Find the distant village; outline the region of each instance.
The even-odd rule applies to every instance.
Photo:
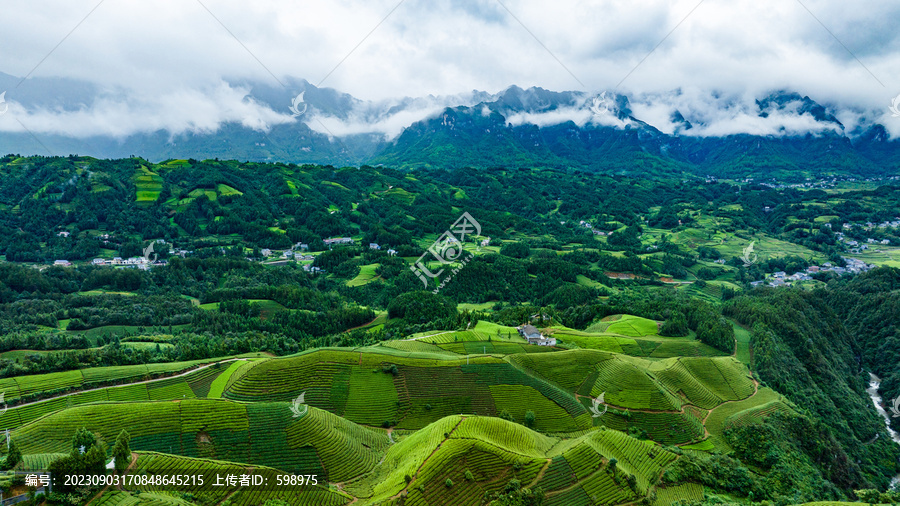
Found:
[[[607,233],[596,228],[590,223],[583,220],[582,219],[579,223],[580,226],[590,229],[593,234],[599,236],[604,236],[608,235]]]
[[[184,258],[194,253],[190,250],[171,248],[162,238],[151,243],[155,250],[148,246],[144,256],[127,258],[115,257],[111,259],[96,258],[91,261],[89,265],[122,268],[135,268],[143,270],[147,270],[154,267],[167,265],[167,260],[157,260],[154,252],[159,252],[162,248],[166,248],[170,256],[178,256]],[[282,250],[275,250],[264,248],[260,250],[261,259],[247,258],[252,261],[257,260],[270,264],[286,263],[292,261],[301,262],[306,261],[311,262],[315,260],[315,255],[309,253],[309,244],[297,242],[290,249]],[[351,245],[355,243],[354,239],[350,237],[327,238],[323,242],[330,248],[337,245]],[[322,273],[324,270],[309,263],[304,263],[302,267],[304,271],[312,273]],[[67,267],[76,265],[68,260],[60,259],[54,261],[53,265]],[[367,247],[371,250],[382,250],[382,246],[377,243],[369,243]],[[103,244],[108,244],[110,238],[108,233],[98,237]],[[397,251],[388,247],[386,253],[391,256],[395,256]],[[68,235],[68,232],[59,232],[60,236]],[[488,240],[482,242],[486,244]]]
[[[852,183],[893,181],[900,180],[900,176],[882,177],[859,178],[851,176],[830,176],[822,178],[806,178],[805,182],[799,183],[780,183],[773,179],[764,181],[756,182],[754,178],[746,178],[733,180],[733,184],[741,185],[754,183],[774,189],[829,189],[834,188],[842,183]],[[703,178],[706,183],[716,184],[720,181],[716,176],[708,175]],[[684,183],[688,180],[682,180]]]
[[[840,267],[827,262],[820,266],[810,266],[806,270],[789,275],[783,271],[774,272],[764,280],[750,282],[752,286],[766,285],[775,287],[782,286],[789,286],[794,282],[813,280],[813,275],[824,272],[832,272],[838,275],[856,274],[876,267],[854,258],[844,258],[847,267]],[[120,268],[135,268],[144,270],[167,265],[167,260],[157,259],[152,247],[168,249],[169,256],[185,257],[191,255],[193,251],[169,247],[164,239],[158,239],[145,250],[145,255],[126,258],[116,257],[110,259],[96,258],[91,261],[90,265]],[[289,249],[284,250],[260,249],[261,258],[247,260],[256,260],[270,264],[286,263],[291,261],[304,262],[302,266],[303,270],[310,273],[324,273],[322,268],[311,265],[316,256],[310,253],[308,244],[298,242]],[[842,223],[841,230],[834,233],[848,248],[851,254],[861,253],[877,245],[890,245],[891,241],[887,239],[877,240],[869,237],[865,242],[848,238],[844,233],[857,228],[867,231],[878,229],[900,229],[900,216],[891,221],[876,223],[868,222],[864,224]],[[353,237],[334,237],[323,241],[328,248],[339,245],[351,245],[355,243]],[[594,235],[605,236],[609,234],[596,228],[589,222],[581,220],[579,226],[589,229]],[[54,260],[53,266],[73,266],[72,262],[62,259]],[[369,243],[367,247],[371,250],[382,250],[382,246],[377,243]],[[97,237],[107,245],[110,238],[107,233]],[[397,251],[389,248],[385,251],[392,256],[396,255]],[[69,235],[67,231],[60,231],[59,236]],[[483,247],[491,240],[487,239],[481,242]],[[832,228],[832,223],[826,223],[825,227]],[[716,263],[725,263],[724,259],[719,259]]]
[[[806,182],[790,184],[779,183],[772,181],[758,183],[774,189],[785,189],[789,188],[798,189],[828,189],[833,188],[842,183],[851,183],[893,181],[900,179],[899,176],[883,177],[860,178],[848,176],[833,176],[820,179],[807,178]],[[753,179],[749,178],[742,182],[748,183],[752,183]]]
[[[315,260],[315,256],[308,253],[309,247],[307,243],[296,243],[291,249],[285,250],[280,252],[268,249],[264,249],[260,250],[264,262],[277,263],[291,261],[311,261]],[[354,239],[350,237],[327,238],[323,242],[330,248],[336,245],[351,245],[355,243]],[[302,266],[304,271],[312,273],[321,273],[325,270],[307,263]],[[377,243],[369,243],[368,248],[371,250],[382,250],[382,246]],[[394,256],[398,253],[393,249],[386,249],[387,255]],[[271,260],[274,256],[274,262]]]
[[[878,240],[868,237],[864,243],[845,237],[844,231],[848,231],[856,228],[860,228],[866,231],[871,231],[876,229],[895,229],[900,228],[900,216],[892,221],[887,221],[877,224],[871,222],[861,225],[850,223],[843,223],[842,226],[843,231],[839,231],[835,233],[839,240],[846,244],[850,249],[850,253],[859,253],[869,249],[870,245],[890,245],[891,241],[887,239]],[[832,228],[832,224],[826,224],[826,228]]]
[[[838,275],[853,274],[857,274],[867,271],[876,267],[875,265],[866,263],[858,259],[853,258],[843,257],[846,263],[846,267],[834,266],[831,262],[827,262],[820,266],[810,266],[805,270],[789,275],[782,271],[775,272],[765,280],[755,281],[751,282],[751,286],[765,285],[774,287],[789,286],[794,282],[813,280],[812,274],[827,272],[832,272]]]

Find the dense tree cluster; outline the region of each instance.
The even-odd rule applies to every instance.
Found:
[[[892,326],[882,321],[870,327],[848,327],[846,319],[838,311],[853,315],[872,300],[854,291],[861,290],[882,298],[890,292],[875,294],[876,288],[897,278],[896,269],[878,269],[848,282],[837,283],[827,290],[806,291],[794,290],[757,289],[745,296],[736,297],[724,305],[723,312],[752,329],[751,336],[754,355],[754,367],[762,381],[814,415],[823,425],[815,429],[823,434],[818,438],[833,438],[839,444],[831,446],[830,469],[822,474],[842,488],[867,488],[872,482],[883,488],[889,480],[885,470],[898,471],[897,460],[900,453],[887,436],[875,437],[884,433],[884,421],[873,411],[865,389],[869,381],[864,367],[880,371],[896,371],[896,362],[887,364],[864,344],[870,339],[862,329],[868,328],[880,336],[883,344],[891,343]],[[880,316],[890,318],[885,311]]]
[[[728,431],[732,456],[683,455],[662,478],[671,484],[691,480],[721,492],[784,504],[814,499],[841,499],[856,490],[883,489],[897,468],[898,451],[891,445],[864,392],[870,370],[882,377],[885,399],[900,394],[900,269],[880,269],[851,279],[822,276],[828,287],[812,291],[751,289],[748,283],[774,271],[797,272],[810,266],[799,254],[762,259],[750,265],[727,251],[732,236],[751,242],[762,234],[818,251],[840,266],[846,248],[835,232],[860,240],[900,240],[894,228],[843,228],[843,223],[877,223],[900,216],[900,187],[848,192],[836,201],[824,192],[675,178],[651,180],[567,170],[425,169],[407,172],[381,167],[337,168],[330,166],[202,161],[95,160],[88,158],[0,158],[0,251],[8,261],[0,264],[0,351],[24,350],[0,362],[0,378],[90,367],[201,359],[259,351],[282,355],[322,346],[365,346],[423,331],[471,328],[481,319],[512,326],[527,322],[553,322],[581,330],[607,316],[626,313],[661,321],[661,336],[691,336],[729,355],[735,351],[734,320],[752,331],[753,369],[761,384],[784,394],[800,412]],[[427,251],[424,243],[448,231],[464,209],[479,222],[480,238],[491,237],[489,249],[468,243],[462,269],[434,260],[429,266],[443,275],[423,283],[409,263]],[[147,270],[92,267],[27,266],[15,263],[142,255],[148,242],[163,239],[159,254],[169,264]],[[296,263],[262,266],[263,249],[317,252],[311,274]],[[513,483],[485,498],[503,504],[542,504],[542,492]],[[75,437],[87,451],[68,456],[65,464],[89,470],[103,448],[82,431]],[[458,310],[461,303],[487,303],[494,312]],[[357,237],[356,244],[328,247],[326,238]],[[694,287],[674,289],[666,278],[697,280]],[[384,326],[362,329],[382,311],[388,313]],[[650,227],[666,233],[652,245],[646,240]],[[671,239],[694,234],[703,247]],[[365,283],[348,283],[364,271],[376,275]],[[124,458],[128,444],[125,433],[114,450]],[[714,282],[726,277],[735,283],[724,288]],[[708,245],[723,236],[723,248]],[[181,250],[169,256],[168,244]]]

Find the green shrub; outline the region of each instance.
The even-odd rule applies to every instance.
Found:
[[[524,421],[525,426],[531,428],[534,426],[535,421],[536,417],[534,412],[530,410],[526,412]]]

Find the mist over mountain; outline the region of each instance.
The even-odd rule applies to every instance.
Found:
[[[212,89],[189,89],[157,96],[139,96],[124,90],[61,77],[22,79],[0,73],[0,89],[6,89],[7,114],[0,115],[0,152],[55,155],[78,154],[112,159],[135,155],[158,161],[173,158],[234,158],[243,160],[324,163],[339,165],[386,164],[401,167],[515,166],[573,168],[616,173],[694,173],[721,176],[806,176],[817,174],[873,175],[895,173],[900,166],[900,145],[888,128],[872,119],[883,117],[881,113],[819,102],[796,91],[777,90],[759,98],[680,89],[664,94],[633,95],[605,92],[560,91],[512,86],[498,93],[474,91],[448,96],[407,97],[369,101],[297,78],[274,83],[239,80],[220,83]]]

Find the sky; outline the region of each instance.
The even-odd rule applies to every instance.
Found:
[[[295,121],[288,110],[275,110],[245,98],[246,90],[229,83],[249,80],[279,87],[295,78],[378,103],[400,97],[458,97],[476,89],[496,93],[511,85],[597,93],[608,91],[632,95],[637,110],[663,124],[675,105],[700,118],[728,109],[711,133],[770,131],[749,116],[754,101],[777,89],[793,90],[830,106],[849,125],[866,121],[883,123],[895,137],[900,135],[900,121],[888,108],[900,92],[900,2],[827,0],[552,0],[338,0],[332,1],[234,0],[5,0],[2,5],[4,28],[0,35],[0,72],[21,78],[67,78],[95,84],[102,98],[90,103],[28,109],[15,102],[16,93],[33,82],[27,79],[6,92],[6,106],[21,122],[0,115],[0,131],[16,131],[22,122],[42,132],[124,135],[142,130],[213,131],[225,121],[235,121],[263,130],[274,124]],[[438,98],[408,117],[378,120],[388,137],[399,132],[403,123],[435,113],[446,100]],[[332,119],[331,130],[355,133],[361,125]]]

